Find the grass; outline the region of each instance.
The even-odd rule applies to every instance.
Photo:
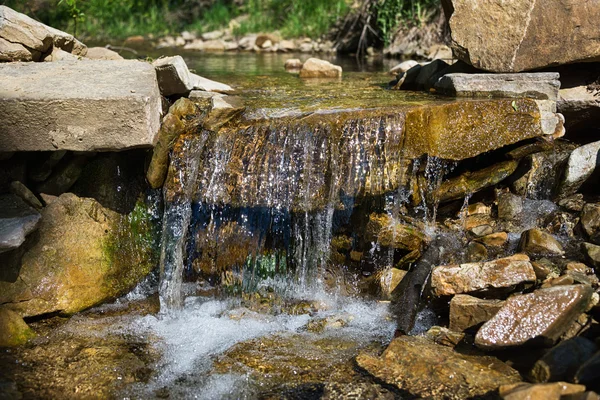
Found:
[[[369,1],[373,4],[369,9],[381,37],[389,38],[400,24],[422,20],[428,9],[438,6],[438,0],[242,0],[51,0],[0,0],[0,2],[55,27],[78,35],[84,39],[119,39],[135,35],[150,35],[159,36],[188,30],[200,33],[227,27],[232,19],[243,15],[233,33],[239,34],[279,31],[284,38],[306,37],[317,38],[330,34],[333,28],[362,2]]]

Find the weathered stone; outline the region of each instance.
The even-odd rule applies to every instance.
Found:
[[[422,337],[401,336],[393,340],[381,356],[377,357],[367,354],[360,354],[356,360],[360,367],[381,380],[413,395],[426,398],[463,399],[481,395],[494,390],[500,385],[514,383],[520,381],[519,374],[514,370],[493,357],[477,356],[470,356],[454,352],[451,348],[433,343]]]
[[[232,92],[233,88],[228,85],[218,82],[199,76],[195,74],[190,74],[194,90],[195,89],[202,90],[208,92],[225,93]]]
[[[439,92],[450,95],[461,97],[478,97],[525,98],[545,99],[557,101],[560,86],[559,73],[532,73],[510,74],[473,74],[455,73],[445,75],[436,82],[434,88]]]
[[[560,269],[549,260],[544,258],[541,259],[533,262],[532,261],[532,265],[536,274],[536,277],[540,280],[544,280],[551,274],[553,274],[553,277],[557,277],[560,273]]]
[[[476,292],[490,289],[507,288],[525,282],[535,282],[536,278],[535,273],[528,257],[521,254],[513,256],[482,263],[473,263],[458,265],[438,266],[433,269],[431,277],[431,285],[436,295],[441,296]]]
[[[573,285],[575,282],[573,278],[569,276],[565,275],[558,277],[551,277],[547,278],[541,286],[541,288],[547,288],[557,286]]]
[[[587,308],[593,293],[593,288],[583,285],[575,285],[571,286],[558,286],[545,289],[539,289],[532,293],[510,297],[494,317],[483,325],[476,335],[475,344],[482,348],[490,350],[532,344],[553,344],[569,327],[574,320]]]
[[[571,152],[572,148],[557,145],[552,150],[545,152],[541,152],[529,155],[522,161],[521,168],[527,171],[520,177],[513,182],[511,186],[514,192],[518,195],[537,200],[552,198],[559,183],[562,169]]]
[[[383,271],[383,273],[379,275],[379,283],[381,290],[381,292],[387,299],[399,284],[408,272],[397,268],[390,268]]]
[[[554,142],[546,140],[538,140],[532,143],[525,144],[510,151],[505,154],[508,159],[521,159],[535,153],[551,151],[555,148]]]
[[[528,375],[529,380],[533,382],[540,383],[562,381],[567,381],[572,382],[576,372],[583,363],[590,359],[598,350],[597,345],[588,339],[581,337],[574,337],[572,339],[562,342],[550,350],[540,359],[535,363]]]
[[[342,69],[340,66],[334,65],[327,61],[314,58],[309,58],[303,65],[302,69],[300,71],[300,78],[341,78],[342,74]]]
[[[17,12],[6,6],[0,6],[0,37],[12,43],[17,43],[34,50],[43,53],[49,50],[53,42],[52,36],[45,25],[23,14]]]
[[[302,68],[303,64],[300,59],[289,59],[285,61],[284,67],[286,71],[298,71]]]
[[[36,186],[37,193],[43,193],[57,196],[68,191],[75,183],[79,178],[85,166],[89,160],[88,156],[84,155],[75,155],[72,157],[65,159],[55,168],[49,178],[43,182]]]
[[[38,198],[24,185],[18,181],[13,181],[10,186],[11,193],[12,193],[19,197],[28,204],[28,205],[37,209],[41,209],[42,205]]]
[[[516,169],[518,165],[518,161],[505,161],[475,172],[468,172],[458,177],[446,180],[440,186],[434,193],[433,197],[437,199],[441,202],[463,198],[468,194],[474,193],[488,187],[493,186],[510,176]]]
[[[488,253],[487,249],[483,244],[473,241],[468,244],[467,249],[467,260],[471,263],[485,261],[488,257]]]
[[[49,31],[53,38],[53,45],[58,48],[64,51],[72,54],[76,56],[86,56],[88,50],[87,46],[78,40],[72,35],[49,26],[44,27]]]
[[[187,65],[181,56],[173,56],[171,57],[162,57],[153,62],[157,75],[159,87],[162,95],[167,96],[189,93],[194,87]]]
[[[479,237],[485,236],[493,233],[493,228],[489,225],[480,225],[474,227],[470,229],[470,231],[474,236]]]
[[[470,204],[467,209],[467,214],[470,215],[482,214],[486,214],[490,215],[491,213],[491,207],[484,204],[485,203],[477,202],[479,203]]]
[[[365,238],[370,241],[376,242],[385,247],[390,247],[400,249],[413,250],[420,249],[426,239],[425,235],[413,226],[407,225],[395,220],[388,214],[371,214],[366,227]]]
[[[269,41],[273,44],[278,43],[281,41],[281,37],[275,34],[270,33],[268,34],[261,34],[257,35],[255,41],[255,45],[262,48],[265,48],[264,44],[268,41]]]
[[[487,246],[492,247],[501,247],[505,245],[508,241],[508,234],[505,232],[497,232],[481,237],[475,240]]]
[[[211,100],[211,108],[209,113],[203,124],[204,128],[212,131],[216,131],[231,120],[245,111],[245,107],[242,98],[231,96],[223,96],[221,97],[213,97]]]
[[[585,205],[582,212],[580,221],[583,228],[585,232],[588,236],[590,241],[596,244],[600,244],[600,203],[590,203]]]
[[[19,279],[14,283],[0,282],[0,303],[25,317],[57,312],[65,314],[72,314],[114,298],[130,290],[155,267],[154,244],[149,218],[141,204],[129,215],[124,216],[104,208],[93,199],[79,198],[72,194],[64,194],[43,210],[37,243],[23,255]]]
[[[75,61],[79,60],[79,56],[74,55],[61,49],[57,47],[53,47],[51,53],[50,53],[44,57],[43,61],[46,62],[69,61]]]
[[[202,50],[209,52],[224,52],[226,49],[226,45],[224,41],[222,40],[216,39],[218,40],[208,40],[203,43]]]
[[[135,147],[149,147],[153,145],[160,125],[161,102],[154,69],[149,63],[132,60],[117,61],[98,61],[24,64],[16,63],[0,64],[0,79],[4,82],[0,100],[0,119],[4,122],[0,127],[0,148],[9,151],[75,150],[79,151],[118,150]]]
[[[513,194],[509,192],[502,192],[497,194],[498,212],[498,218],[505,221],[513,221],[518,220],[521,216],[523,209],[523,198],[519,196]]]
[[[554,256],[559,255],[563,255],[564,251],[562,245],[550,234],[538,229],[531,229],[522,233],[519,245],[519,250],[529,255]]]
[[[480,3],[464,0],[451,0],[453,11],[449,23],[452,34],[452,46],[455,54],[458,58],[484,70],[496,72],[517,72],[576,62],[596,60],[600,55],[600,36],[594,21],[600,18],[600,9],[594,4],[587,2],[574,2],[566,6],[562,0],[553,0],[541,3],[534,0],[529,0],[509,3],[499,0]],[[577,35],[567,37],[556,33],[557,25],[564,32],[578,31]]]
[[[12,347],[22,345],[36,336],[35,334],[23,320],[19,314],[6,308],[0,308],[0,347]]]
[[[600,246],[594,244],[588,243],[582,243],[582,249],[583,253],[586,257],[587,261],[596,268],[600,268]]]
[[[486,300],[466,295],[459,294],[453,297],[450,303],[450,319],[449,326],[451,330],[461,332],[470,328],[476,327],[480,324],[489,320],[495,315],[502,306],[504,302],[500,300]]]
[[[474,214],[472,215],[468,215],[466,219],[464,224],[464,228],[468,230],[472,230],[478,227],[483,227],[481,232],[484,232],[488,229],[485,227],[489,227],[493,230],[494,225],[495,227],[495,222],[491,215],[487,214]]]
[[[580,367],[577,371],[574,378],[574,382],[586,385],[597,388],[600,377],[600,352],[596,352],[595,354],[582,365]]]
[[[40,53],[34,50],[30,50],[26,48],[26,47],[19,43],[12,43],[0,37],[0,62],[32,61],[39,61]]]
[[[22,245],[29,234],[37,229],[41,218],[39,213],[30,207],[20,198],[14,195],[0,195],[0,253],[15,249]]]
[[[92,47],[87,50],[85,57],[91,60],[123,60],[124,58],[118,53],[114,51],[104,47]]]
[[[570,211],[577,212],[582,211],[586,203],[583,198],[583,194],[578,193],[559,200],[558,204],[562,207]]]
[[[591,177],[595,170],[597,165],[598,153],[600,150],[600,140],[580,147],[574,150],[569,157],[558,191],[559,197],[565,197],[574,193],[584,184],[587,179]]]
[[[220,30],[217,30],[213,31],[202,33],[201,37],[202,39],[207,41],[210,40],[215,40],[219,39],[225,35],[224,31]]]
[[[509,385],[504,385],[499,388],[499,393],[503,400],[558,400],[565,399],[567,395],[582,393],[586,390],[585,386],[573,384],[565,382],[556,382],[552,383],[540,384],[521,383]]]
[[[445,346],[452,347],[456,347],[460,342],[464,340],[465,334],[457,331],[453,331],[450,329],[438,326],[434,326],[425,333],[425,337],[438,344]]]

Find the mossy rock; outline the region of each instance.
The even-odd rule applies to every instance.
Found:
[[[31,339],[35,337],[35,334],[24,321],[18,313],[5,308],[0,308],[0,347],[12,347],[22,345]]]
[[[66,192],[42,211],[42,220],[37,234],[36,243],[23,257],[19,277],[15,283],[0,282],[0,303],[4,303],[24,317],[51,313],[72,314],[113,299],[128,292],[155,267],[157,259],[153,228],[145,205],[139,203],[129,215],[122,215],[101,206],[96,200],[78,197]]]

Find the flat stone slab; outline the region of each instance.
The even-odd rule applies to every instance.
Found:
[[[126,149],[153,146],[160,125],[161,103],[155,70],[150,63],[131,60],[112,60],[108,61],[83,61],[52,63],[13,63],[0,65],[0,121],[0,150],[5,151],[43,151],[62,150],[85,151],[117,151]]]
[[[15,195],[10,194],[0,196],[0,253],[18,248],[25,240],[27,235],[37,229],[41,216],[37,211],[27,205],[25,202]]]
[[[499,349],[530,344],[552,344],[568,329],[571,324],[587,307],[593,294],[593,289],[586,285],[567,285],[538,290],[532,293],[510,297],[494,317],[483,325],[476,335],[475,344],[480,347],[489,350]]]
[[[535,282],[536,278],[535,272],[527,256],[522,254],[518,254],[513,256],[487,262],[471,263],[458,265],[438,266],[433,269],[431,280],[431,284],[436,296],[452,295],[456,294],[477,292],[488,289],[507,288],[525,282]]]
[[[485,97],[518,98],[530,98],[557,101],[560,87],[559,73],[529,73],[507,74],[481,74],[453,73],[442,76],[434,86],[437,91],[444,93],[461,97]]]
[[[452,331],[461,332],[465,330],[478,325],[491,319],[503,305],[503,301],[495,299],[480,299],[472,296],[459,294],[453,297],[450,303],[450,319],[449,326]]]

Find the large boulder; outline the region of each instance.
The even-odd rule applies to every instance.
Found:
[[[360,367],[384,382],[421,398],[463,399],[480,396],[496,389],[500,385],[519,382],[521,380],[517,372],[502,362],[492,357],[480,357],[461,354],[446,346],[436,344],[422,337],[401,336],[393,340],[380,357],[375,357],[368,354],[360,354],[356,360]]]
[[[495,72],[517,72],[577,62],[599,60],[600,56],[600,33],[596,22],[600,17],[600,9],[596,2],[579,2],[559,0],[538,1],[534,0],[512,1],[497,0],[483,1],[461,0],[446,0],[446,10],[453,10],[449,21],[452,37],[452,46],[455,54],[458,58],[484,70]]]
[[[51,151],[60,150],[91,151],[116,151],[131,148],[153,146],[160,124],[161,100],[154,68],[149,63],[133,60],[114,61],[83,61],[52,63],[12,63],[0,65],[0,79],[3,83],[0,99],[0,148],[4,151]]]
[[[23,255],[19,276],[15,282],[0,281],[0,304],[26,317],[51,313],[72,314],[114,298],[129,291],[154,268],[155,264],[153,232],[145,206],[140,203],[130,215],[122,215],[101,206],[97,201],[68,193],[62,195],[43,210],[37,242]]]
[[[484,349],[492,350],[525,345],[526,344],[553,344],[570,326],[589,305],[594,291],[589,285],[568,285],[541,289],[532,293],[510,297],[494,317],[483,325],[476,335],[475,344]]]
[[[341,78],[342,74],[342,67],[333,64],[327,61],[315,58],[309,58],[303,65],[299,73],[301,78]]]

